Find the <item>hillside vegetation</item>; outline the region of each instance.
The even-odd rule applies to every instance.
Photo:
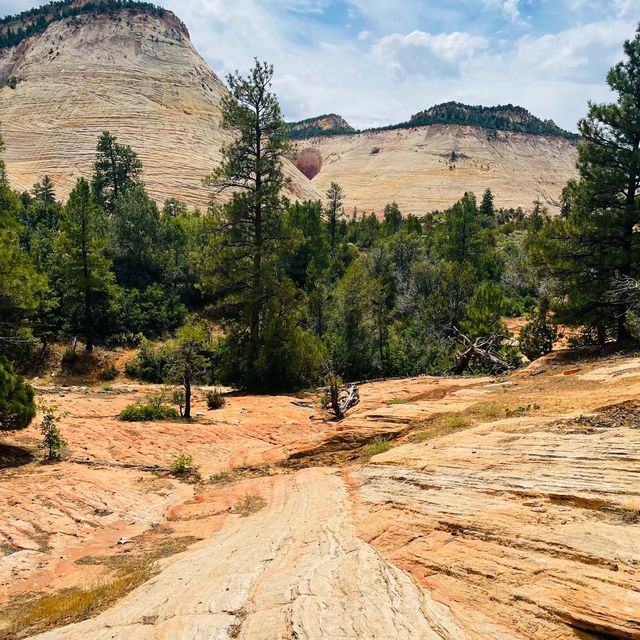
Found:
[[[559,136],[571,140],[578,140],[580,136],[562,129],[550,120],[541,120],[522,107],[509,104],[490,107],[465,105],[457,102],[449,102],[437,105],[413,115],[408,121],[382,127],[359,130],[352,128],[341,117],[334,114],[288,123],[290,138],[295,139],[304,139],[321,136],[351,135],[398,129],[406,129],[434,125],[461,125],[478,127],[492,131],[505,131],[525,133],[533,135]]]
[[[55,1],[45,5],[28,10],[19,14],[7,16],[0,20],[0,49],[16,46],[32,35],[43,33],[50,24],[71,17],[86,14],[113,14],[122,10],[139,11],[162,17],[169,13],[165,8],[150,3],[131,0],[104,0],[93,2],[79,3],[75,0],[66,0],[62,1]]]

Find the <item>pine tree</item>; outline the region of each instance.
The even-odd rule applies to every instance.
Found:
[[[237,342],[233,347],[242,351],[244,384],[253,384],[254,365],[259,356],[264,318],[269,299],[277,283],[278,260],[287,244],[287,236],[284,221],[287,203],[281,192],[286,183],[281,164],[288,147],[286,126],[276,97],[271,90],[273,66],[257,61],[247,77],[243,77],[237,72],[227,77],[230,93],[222,102],[222,127],[235,133],[235,140],[223,148],[221,164],[204,182],[214,189],[215,195],[231,189],[231,198],[226,204],[214,206],[206,222],[212,232],[209,250],[204,258],[201,287],[217,296],[218,308],[223,308]]]
[[[490,188],[487,188],[483,194],[480,206],[480,212],[484,215],[492,218],[495,217],[494,197]]]
[[[142,170],[142,165],[136,153],[128,146],[119,144],[116,137],[104,130],[98,141],[96,159],[94,165],[93,190],[98,203],[102,205],[109,214],[113,213],[116,200],[128,188],[139,182],[139,176]]]
[[[563,217],[546,222],[538,233],[534,232],[529,244],[534,261],[552,284],[558,321],[597,329],[601,343],[610,332],[620,340],[627,338],[629,333],[626,321],[627,304],[613,299],[611,295],[612,283],[621,276],[637,276],[640,271],[640,243],[634,229],[640,220],[640,27],[634,39],[624,43],[625,59],[610,70],[606,81],[618,97],[614,104],[590,104],[587,116],[578,123],[580,131],[587,144],[579,145],[579,179],[570,183],[564,193]]]
[[[84,337],[86,350],[92,352],[97,320],[97,309],[107,298],[114,279],[110,262],[106,256],[106,242],[105,238],[106,220],[104,212],[95,202],[88,182],[84,179],[79,179],[70,195],[61,217],[59,233],[55,243],[56,267],[63,306],[70,316],[73,328],[77,328]]]
[[[332,182],[326,194],[327,202],[326,210],[329,238],[331,255],[335,254],[337,239],[338,226],[341,220],[344,219],[343,192],[342,187],[335,182]]]
[[[27,330],[27,321],[38,308],[47,290],[46,279],[37,273],[29,256],[22,248],[20,241],[25,229],[17,222],[21,212],[21,205],[18,197],[11,189],[5,176],[4,164],[0,159],[0,349],[4,350],[10,345],[23,342],[28,339]],[[0,152],[3,148],[3,143],[0,137]]]
[[[25,382],[23,378],[15,373],[13,367],[6,357],[0,355],[0,431],[18,430],[26,428],[34,418],[36,411],[34,399],[35,393],[33,388]]]
[[[439,228],[437,236],[437,247],[441,256],[446,260],[473,268],[479,276],[492,277],[496,275],[500,269],[500,263],[497,257],[496,248],[495,222],[478,209],[475,197],[472,193],[465,193],[463,197],[446,212],[443,224]]]

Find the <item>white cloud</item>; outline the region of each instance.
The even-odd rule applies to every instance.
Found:
[[[391,34],[376,41],[372,48],[372,58],[397,75],[418,75],[430,78],[460,73],[461,67],[477,53],[487,48],[489,42],[483,37],[460,32],[432,34],[416,30],[406,35],[398,34]]]
[[[522,19],[519,7],[519,0],[484,0],[485,7],[490,8],[496,8],[501,12],[502,16],[514,23],[518,23],[522,22]]]
[[[243,73],[251,66],[254,55],[275,64],[275,88],[287,118],[298,119],[328,112],[340,113],[356,127],[375,126],[406,120],[411,114],[442,101],[455,100],[477,104],[513,103],[522,105],[540,117],[551,118],[566,128],[575,128],[576,120],[585,113],[587,100],[603,101],[610,98],[604,79],[607,69],[622,57],[622,41],[632,37],[640,17],[639,0],[486,0],[462,0],[458,3],[424,0],[312,0],[155,0],[173,11],[188,25],[196,48],[220,77],[237,68]],[[0,0],[0,13],[29,8],[39,0]],[[513,20],[527,20],[526,36],[522,37],[522,24]]]

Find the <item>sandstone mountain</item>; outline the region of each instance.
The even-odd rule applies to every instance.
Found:
[[[220,148],[230,138],[220,127],[220,100],[228,90],[193,48],[185,25],[171,12],[140,3],[118,3],[113,0],[76,0],[24,13],[20,20],[0,19],[0,131],[7,146],[4,157],[13,187],[27,190],[47,173],[52,177],[59,196],[65,198],[77,177],[90,174],[98,136],[106,128],[137,151],[145,165],[144,179],[151,195],[159,202],[175,196],[194,206],[206,207],[209,193],[200,182],[220,160]],[[382,212],[387,203],[396,200],[405,213],[421,214],[450,206],[468,189],[479,194],[490,186],[500,207],[528,207],[535,198],[554,205],[567,179],[575,175],[576,140],[551,122],[539,120],[520,107],[472,107],[449,102],[414,115],[408,122],[378,130],[356,131],[340,115],[329,114],[288,125],[296,148],[285,170],[292,179],[290,194],[293,199],[321,198],[332,180],[344,186],[347,210]]]
[[[151,196],[160,202],[169,197],[178,197],[191,205],[206,206],[209,194],[200,181],[219,163],[221,147],[229,137],[220,128],[220,102],[227,90],[192,46],[187,29],[171,12],[142,6],[108,8],[110,4],[76,1],[62,5],[66,14],[41,13],[34,16],[24,15],[18,23],[0,22],[0,36],[34,25],[32,35],[0,50],[0,131],[6,143],[5,159],[9,178],[14,188],[27,189],[48,173],[53,180],[59,197],[65,197],[77,178],[91,173],[97,138],[107,128],[123,143],[131,145],[144,162],[144,181]],[[291,196],[300,198],[317,197],[314,187],[288,161],[286,171],[292,177]]]
[[[488,187],[492,189],[498,207],[529,207],[534,200],[540,200],[552,209],[556,207],[562,189],[568,179],[576,175],[577,137],[560,129],[551,121],[539,120],[520,107],[470,107],[456,103],[448,103],[416,114],[406,123],[380,129],[351,132],[325,126],[323,131],[307,126],[310,135],[301,137],[299,123],[290,123],[290,129],[297,131],[295,163],[322,193],[335,181],[344,187],[348,213],[356,206],[359,211],[381,213],[387,203],[395,200],[405,213],[423,214],[435,209],[444,209],[460,198],[465,191],[473,191],[479,195]]]

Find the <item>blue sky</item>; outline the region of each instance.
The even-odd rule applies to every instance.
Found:
[[[604,79],[607,69],[622,57],[622,41],[632,37],[640,19],[640,0],[163,0],[155,1],[175,12],[188,25],[194,45],[220,77],[235,69],[247,70],[254,56],[271,61],[276,67],[275,87],[288,120],[336,111],[357,127],[382,125],[407,119],[411,114],[439,102],[454,100],[475,104],[519,103],[540,117],[553,119],[561,126],[574,130],[576,122],[585,112],[587,100],[602,101],[610,98]],[[33,6],[32,0],[0,0],[0,14],[12,13]]]

